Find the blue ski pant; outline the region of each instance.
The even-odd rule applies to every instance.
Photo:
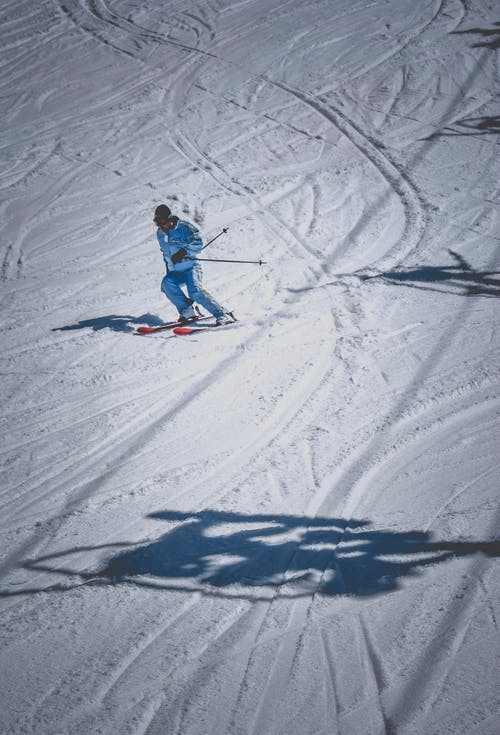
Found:
[[[169,271],[162,281],[161,286],[161,290],[166,296],[175,306],[180,313],[189,306],[192,302],[196,302],[216,318],[221,316],[227,312],[202,286],[202,269],[200,263],[194,263],[192,267],[183,271]],[[189,299],[185,294],[181,287],[186,286]]]

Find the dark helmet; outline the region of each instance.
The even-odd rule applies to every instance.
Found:
[[[161,204],[155,208],[155,220],[157,219],[161,221],[165,221],[171,217],[171,210],[166,204]]]

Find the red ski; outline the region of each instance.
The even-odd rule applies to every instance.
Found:
[[[178,321],[152,326],[139,326],[134,332],[134,334],[143,335],[152,334],[160,331],[169,330],[179,327],[186,324],[186,321]],[[187,321],[194,323],[203,320],[214,318],[210,315],[196,317],[196,318]]]
[[[182,325],[174,328],[173,330],[174,334],[183,336],[197,333],[214,329],[222,329],[228,327],[235,326],[237,322],[236,318],[231,314],[232,319],[233,317],[233,321],[218,325],[217,323],[213,323],[207,324],[200,326],[190,326]]]

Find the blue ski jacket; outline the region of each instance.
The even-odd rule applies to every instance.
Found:
[[[195,226],[186,221],[178,220],[176,226],[166,233],[159,229],[157,231],[157,236],[165,263],[169,271],[175,271],[180,272],[185,271],[193,267],[195,261],[187,258],[194,258],[199,254],[203,247],[203,243],[201,234]],[[185,248],[187,257],[175,264],[171,261],[171,256],[182,248]]]

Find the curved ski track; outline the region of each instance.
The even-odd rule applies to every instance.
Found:
[[[327,619],[349,638],[350,651],[343,648],[342,634],[333,638],[321,617],[322,601],[312,593],[287,596],[287,585],[277,584],[267,600],[229,594],[211,599],[209,586],[195,586],[188,597],[179,591],[176,612],[165,614],[158,590],[148,591],[152,611],[144,617],[150,628],[141,641],[117,652],[110,668],[87,661],[95,687],[61,722],[68,730],[110,727],[124,732],[163,733],[167,721],[172,734],[200,733],[196,718],[205,713],[207,732],[281,735],[288,730],[288,693],[301,691],[300,671],[325,681],[320,699],[325,715],[324,733],[336,722],[339,732],[349,732],[350,718],[370,705],[370,733],[411,733],[416,718],[428,714],[469,631],[483,587],[477,580],[473,594],[451,601],[425,648],[400,684],[389,674],[362,608],[337,606]],[[53,496],[59,508],[43,525],[48,537],[38,530],[3,561],[3,568],[48,551],[57,532],[65,531],[62,543],[77,531],[82,518],[98,527],[90,532],[92,546],[140,534],[142,519],[131,521],[121,499],[100,492],[109,483],[124,488],[127,471],[138,460],[146,477],[160,476],[170,464],[157,453],[166,427],[211,405],[210,396],[224,386],[229,376],[264,358],[269,334],[286,334],[286,325],[303,310],[324,304],[314,287],[330,284],[335,263],[350,252],[348,239],[322,254],[272,206],[291,192],[261,195],[239,175],[232,174],[222,162],[234,148],[230,140],[214,154],[206,151],[181,116],[198,81],[202,62],[245,70],[243,65],[201,48],[203,40],[216,41],[218,14],[229,10],[210,3],[175,15],[176,30],[194,37],[191,46],[125,18],[104,0],[56,0],[57,12],[87,37],[154,71],[117,90],[112,103],[126,102],[127,94],[151,87],[165,73],[162,63],[151,60],[152,47],[177,47],[182,54],[169,70],[169,113],[162,125],[171,148],[224,192],[241,201],[246,212],[264,214],[267,229],[288,254],[306,261],[305,289],[288,297],[286,308],[273,309],[272,298],[278,299],[284,283],[274,274],[265,322],[256,328],[243,328],[229,348],[217,346],[223,356],[186,389],[169,381],[169,392],[151,403],[157,384],[86,413],[71,423],[73,429],[93,423],[108,411],[142,404],[129,422],[118,424],[74,466],[70,455],[53,470],[43,466],[18,485],[12,518],[22,517]],[[330,303],[318,325],[331,333],[334,320],[338,334],[321,339],[313,364],[305,354],[291,383],[282,382],[293,395],[276,401],[250,441],[221,454],[190,482],[168,493],[170,507],[230,505],[232,488],[246,485],[251,491],[264,475],[274,482],[276,506],[287,503],[287,462],[299,465],[305,491],[297,497],[307,518],[330,514],[347,520],[374,507],[378,498],[370,483],[394,463],[393,472],[436,439],[445,444],[467,417],[467,426],[482,426],[494,407],[488,390],[498,381],[493,369],[470,386],[465,382],[430,399],[418,395],[467,318],[466,306],[444,328],[441,336],[393,404],[386,395],[375,420],[352,429],[347,446],[337,448],[326,473],[316,457],[322,444],[333,446],[341,410],[324,408],[337,388],[343,391],[347,406],[357,410],[355,381],[367,367],[356,357],[366,309],[355,284],[351,284],[338,309],[351,322],[346,330]],[[272,86],[333,127],[381,177],[384,191],[372,206],[375,211],[394,197],[405,212],[402,236],[357,271],[393,268],[427,241],[432,223],[423,191],[360,124],[341,111],[342,92],[337,88],[335,103],[327,94],[265,74],[247,72],[258,85],[247,107],[251,111],[265,87]],[[81,161],[59,179],[32,209],[32,216],[43,216],[92,165],[110,167],[130,142],[155,131],[154,122],[111,150],[107,159]],[[141,585],[78,587],[68,580],[74,596],[113,595],[124,605],[130,592],[130,610],[142,615]],[[2,279],[8,284],[12,276],[23,282],[24,242],[31,236],[28,227],[8,247],[2,263]],[[433,25],[447,2],[437,1],[432,15],[395,49],[368,64],[356,77],[387,62]],[[62,154],[58,142],[8,187],[15,191]],[[427,529],[477,480],[491,476],[487,468],[426,514]],[[26,717],[32,732],[59,684],[63,694],[69,685],[61,679]],[[224,681],[227,708],[207,714],[202,706],[218,696],[217,677]],[[59,433],[59,422],[84,407],[76,403],[51,415],[50,440]],[[161,507],[164,492],[160,486],[135,508]],[[27,437],[9,444],[4,450],[25,451],[38,440]],[[310,179],[309,223],[315,221],[317,191]],[[120,715],[122,692],[130,688],[139,692]],[[95,352],[94,335],[74,363]],[[482,560],[469,564],[468,575],[481,577]],[[41,373],[32,387],[42,391],[51,384]],[[307,175],[298,162],[292,171],[304,185]],[[179,346],[186,361],[195,356],[188,343]],[[311,667],[311,650],[321,663],[321,675]],[[91,113],[105,114],[106,103],[96,102]],[[113,528],[97,518],[98,512],[113,519]],[[44,586],[44,570],[29,580]],[[44,245],[29,254],[43,261]],[[97,265],[104,267],[114,255],[104,254]],[[292,48],[299,55],[307,35]],[[286,581],[292,558],[282,571],[282,582]],[[255,509],[267,507],[257,495]],[[377,354],[365,346],[365,359]],[[345,14],[367,6],[360,2]],[[20,610],[27,603],[18,599],[15,605]],[[178,625],[179,639],[169,634]],[[179,437],[188,440],[195,434],[187,432]],[[162,339],[158,351],[170,343]]]

